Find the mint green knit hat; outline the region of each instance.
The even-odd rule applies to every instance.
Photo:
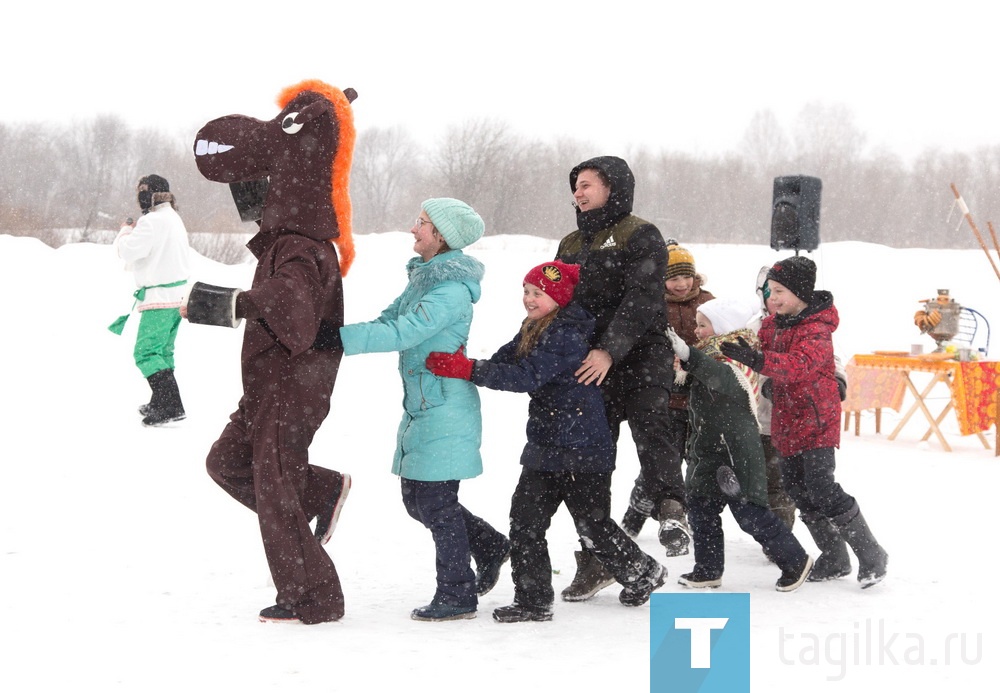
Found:
[[[438,231],[443,237],[451,249],[460,249],[472,244],[481,238],[484,232],[485,225],[481,217],[467,204],[459,200],[451,198],[434,198],[423,201],[422,207]]]

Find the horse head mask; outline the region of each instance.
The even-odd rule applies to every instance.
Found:
[[[318,80],[309,80],[284,89],[278,96],[279,114],[267,122],[242,115],[229,115],[210,121],[197,134],[194,149],[196,166],[207,179],[217,182],[248,185],[262,195],[262,212],[259,219],[261,232],[281,231],[298,233],[317,240],[331,240],[338,249],[342,275],[346,275],[355,255],[351,224],[351,205],[349,195],[349,179],[355,136],[351,103],[357,96],[354,89],[339,90]]]

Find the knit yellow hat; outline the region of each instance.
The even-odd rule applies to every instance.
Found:
[[[666,275],[667,279],[680,276],[689,276],[694,277],[696,273],[693,255],[689,251],[678,245],[672,245],[668,247],[668,265]]]

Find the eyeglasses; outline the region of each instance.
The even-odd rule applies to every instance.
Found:
[[[420,217],[418,217],[415,221],[415,226],[416,226],[421,229],[424,224],[429,224],[433,225],[434,224],[430,220],[426,220]]]

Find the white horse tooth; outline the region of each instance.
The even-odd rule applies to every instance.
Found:
[[[208,141],[199,139],[196,143],[195,153],[197,157],[206,154],[208,149]]]
[[[219,147],[218,143],[217,143],[213,141],[209,143],[208,148],[208,153],[210,154],[214,154],[218,153],[218,147]]]
[[[230,150],[234,148],[234,146],[230,145],[219,145],[218,148],[218,152],[222,153]]]

